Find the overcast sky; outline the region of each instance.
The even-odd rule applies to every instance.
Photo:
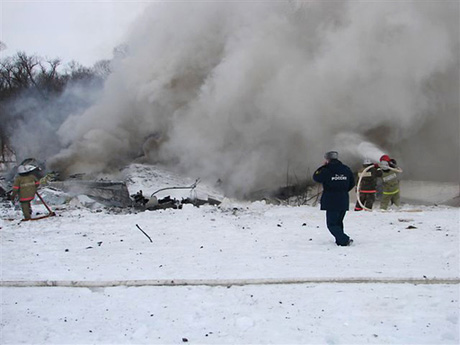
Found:
[[[24,51],[28,53],[51,58],[59,57],[66,63],[74,60],[88,66],[101,59],[111,58],[113,48],[123,42],[124,38],[130,26],[148,5],[149,1],[128,0],[120,1],[91,1],[83,0],[77,1],[1,0],[0,17],[0,39],[8,47],[0,53],[2,57],[12,55],[19,51]]]

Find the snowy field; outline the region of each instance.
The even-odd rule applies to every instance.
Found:
[[[337,247],[325,226],[325,214],[316,207],[306,206],[296,207],[268,205],[263,202],[246,203],[226,199],[221,206],[205,206],[198,208],[186,204],[182,210],[149,211],[127,214],[113,214],[104,210],[70,207],[57,211],[58,216],[34,222],[19,223],[21,212],[3,204],[0,213],[1,255],[2,261],[1,344],[177,344],[182,343],[267,344],[459,344],[459,208],[405,205],[401,210],[365,212],[348,212],[345,221],[346,231],[355,241],[352,247]],[[149,194],[159,187],[146,182],[153,180],[138,173],[130,178],[130,193],[144,188]],[[153,243],[137,228],[136,224],[151,237]],[[156,179],[156,184],[163,185],[168,182]],[[44,212],[38,204],[34,209]]]

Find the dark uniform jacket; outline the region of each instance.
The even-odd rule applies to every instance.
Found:
[[[17,194],[19,194],[19,200],[23,202],[27,202],[28,201],[33,200],[39,184],[39,182],[36,176],[30,173],[26,175],[20,175],[15,179],[13,187],[12,199],[14,199]]]
[[[375,193],[376,191],[377,179],[378,177],[382,177],[382,170],[379,168],[373,167],[371,168],[363,175],[363,172],[367,167],[368,166],[364,167],[358,172],[357,181],[358,182],[361,175],[362,175],[361,183],[360,187],[360,191],[363,192]]]
[[[313,175],[315,181],[323,184],[323,191],[321,199],[321,210],[336,211],[349,210],[349,196],[348,192],[355,186],[354,176],[350,168],[338,160],[332,160],[327,164],[317,169]]]

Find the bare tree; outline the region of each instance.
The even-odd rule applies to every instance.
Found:
[[[2,61],[0,61],[0,95],[4,96],[5,92],[6,91],[11,90],[13,87],[13,65],[10,59],[6,59]],[[4,98],[0,96],[0,100],[2,98]]]
[[[94,74],[98,77],[103,79],[104,80],[110,75],[112,71],[111,62],[110,60],[99,60],[94,64],[93,69]]]
[[[45,62],[40,62],[40,72],[37,78],[40,89],[47,93],[54,92],[60,92],[64,89],[66,82],[67,76],[59,74],[58,70],[61,65],[61,60],[57,58],[55,59],[49,59]]]
[[[40,61],[35,55],[29,56],[24,52],[17,52],[17,63],[13,72],[13,76],[16,82],[26,87],[32,85],[37,86],[35,79],[36,73],[35,68],[40,65]]]
[[[93,72],[91,68],[86,67],[75,61],[71,61],[68,65],[67,72],[69,80],[70,81],[76,81],[89,80],[93,78]]]

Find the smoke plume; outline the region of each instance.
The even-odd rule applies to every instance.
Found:
[[[58,153],[62,149],[61,141],[56,132],[60,127],[68,118],[70,114],[83,112],[90,105],[95,102],[101,87],[85,83],[75,83],[70,83],[60,96],[46,95],[36,92],[25,92],[17,98],[4,102],[3,107],[2,126],[5,126],[5,132],[10,134],[10,144],[14,149],[16,156],[19,161],[32,157],[41,161],[45,161],[50,157]]]
[[[145,160],[165,162],[191,175],[222,181],[230,194],[241,195],[248,191],[286,184],[286,170],[300,178],[307,178],[322,161],[324,152],[335,149],[346,164],[357,165],[366,157],[377,160],[383,152],[397,159],[411,178],[458,180],[459,152],[459,80],[459,2],[366,1],[315,2],[239,2],[217,3],[207,2],[155,3],[140,17],[127,40],[128,52],[124,58],[114,62],[114,71],[107,81],[102,95],[97,103],[81,114],[70,116],[58,130],[62,150],[50,160],[53,166],[67,172],[98,172],[125,164],[143,155]]]

